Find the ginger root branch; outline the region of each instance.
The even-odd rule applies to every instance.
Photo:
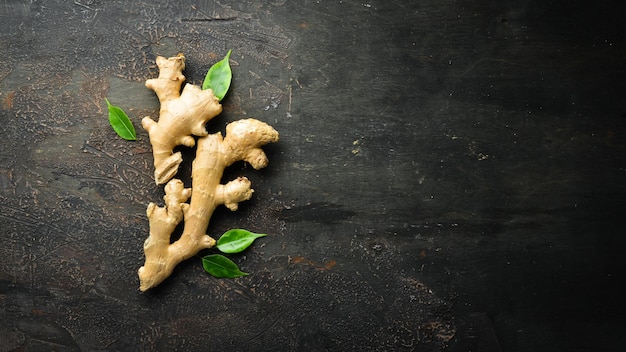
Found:
[[[194,136],[207,136],[205,124],[211,119],[221,113],[222,107],[212,90],[203,90],[196,85],[186,84],[181,93],[181,87],[186,79],[182,72],[185,67],[185,55],[179,54],[178,56],[169,58],[157,57],[156,62],[159,69],[159,78],[146,80],[146,86],[156,93],[161,105],[159,119],[157,123],[149,117],[143,117],[142,126],[148,133],[153,150],[154,164],[155,170],[154,175],[156,184],[164,184],[175,175],[182,160],[181,152],[173,153],[174,148],[179,145],[193,147],[195,143]]]
[[[203,250],[214,246],[216,241],[205,233],[216,206],[223,205],[232,211],[237,210],[240,202],[250,199],[254,191],[248,178],[240,177],[225,184],[220,183],[225,168],[240,160],[249,162],[256,170],[268,166],[268,159],[261,147],[267,143],[279,141],[279,133],[270,126],[255,119],[240,120],[227,125],[225,137],[220,133],[208,134],[204,127],[206,122],[221,112],[221,106],[211,90],[202,91],[199,87],[187,84],[180,95],[180,88],[185,79],[182,73],[185,61],[184,55],[180,55],[167,59],[158,56],[157,61],[160,71],[159,78],[146,81],[146,86],[155,91],[161,103],[160,117],[158,123],[147,117],[141,122],[148,132],[153,149],[156,184],[166,183],[163,208],[151,202],[146,211],[151,231],[144,243],[145,263],[138,271],[141,291],[145,291],[163,282],[173,271],[176,265]],[[192,165],[192,188],[185,188],[182,181],[173,178],[182,159],[180,153],[173,153],[173,149],[178,145],[195,146],[194,136],[198,136],[196,157]],[[172,243],[171,236],[181,222],[185,223],[179,239]]]

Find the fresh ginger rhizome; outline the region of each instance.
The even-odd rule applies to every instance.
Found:
[[[195,255],[201,250],[215,246],[216,241],[205,233],[210,219],[217,206],[224,205],[231,210],[237,210],[239,202],[250,199],[253,192],[250,181],[243,176],[224,184],[220,183],[225,168],[237,161],[247,161],[255,170],[267,166],[269,160],[261,147],[269,142],[278,142],[279,134],[270,125],[255,119],[246,119],[227,124],[225,137],[219,132],[209,135],[204,125],[223,110],[212,89],[204,89],[192,84],[186,84],[181,91],[185,78],[182,72],[185,67],[185,57],[181,54],[171,58],[157,57],[156,61],[159,69],[159,78],[147,80],[145,85],[156,93],[161,105],[158,123],[146,116],[142,121],[142,126],[148,132],[153,151],[156,184],[165,184],[164,206],[160,207],[153,202],[148,205],[147,212],[150,228],[149,236],[144,243],[145,263],[138,271],[141,291],[145,291],[160,284],[170,275],[177,264]],[[182,181],[174,177],[182,160],[181,152],[173,152],[177,145],[192,147],[197,144],[196,156],[192,164],[192,188],[185,188]],[[183,233],[177,241],[170,243],[170,237],[180,222],[184,223]]]

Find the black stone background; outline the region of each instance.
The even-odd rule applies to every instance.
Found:
[[[616,1],[317,0],[213,1],[5,0],[0,7],[0,351],[214,351],[622,351],[625,344],[624,302],[626,159],[626,43],[623,5]],[[158,100],[142,83],[156,76],[155,55],[186,54],[188,83],[200,84],[208,67],[231,49],[234,79],[221,116],[208,124],[209,132],[221,131],[228,122],[252,116],[273,125],[281,134],[280,143],[265,147],[271,161],[269,167],[258,172],[240,162],[229,169],[224,181],[245,174],[257,192],[235,214],[222,208],[214,214],[207,232],[215,237],[237,226],[269,234],[243,254],[232,257],[250,276],[234,280],[215,280],[204,273],[198,257],[180,265],[164,285],[140,294],[136,269],[143,264],[142,244],[149,230],[144,210],[149,202],[162,202],[163,188],[153,185],[150,146],[139,120],[144,116],[158,117]],[[105,97],[128,112],[138,129],[138,142],[121,141],[108,126]],[[179,173],[188,185],[190,161]],[[182,149],[188,159],[194,150]]]

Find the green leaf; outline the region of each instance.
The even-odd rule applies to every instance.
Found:
[[[226,94],[230,86],[232,77],[232,72],[229,63],[229,58],[232,50],[229,50],[225,58],[213,65],[208,71],[205,77],[202,88],[203,90],[212,89],[215,96],[221,101]]]
[[[246,249],[253,243],[255,239],[266,236],[266,234],[261,234],[253,233],[249,231],[242,229],[231,229],[223,234],[217,241],[217,248],[221,251],[225,253],[238,253]]]
[[[123,110],[116,106],[111,105],[109,101],[105,98],[108,107],[109,117],[109,121],[111,125],[117,134],[121,137],[127,140],[136,140],[136,134],[135,129],[131,121],[127,115]]]
[[[214,254],[212,255],[208,255],[202,258],[203,266],[206,272],[217,278],[235,278],[248,275],[248,273],[242,272],[234,262],[222,255],[218,254]]]

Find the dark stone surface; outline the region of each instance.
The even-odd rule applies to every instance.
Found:
[[[310,351],[622,351],[625,307],[620,288],[625,279],[626,187],[626,26],[620,6],[579,1],[220,1],[8,1],[0,3],[0,342],[0,351],[123,351],[146,350]],[[142,244],[148,233],[145,205],[162,199],[163,190],[153,184],[150,145],[142,129],[137,142],[124,142],[109,128],[104,98],[125,109],[139,128],[142,116],[156,117],[159,101],[142,83],[156,75],[155,56],[186,53],[188,82],[199,84],[210,65],[232,48],[234,82],[224,103],[224,113],[208,125],[209,132],[220,131],[227,122],[251,116],[270,123],[282,134],[280,143],[266,147],[271,164],[258,172],[240,162],[227,171],[227,178],[246,175],[257,192],[238,212],[216,211],[207,232],[216,236],[235,226],[270,234],[245,253],[232,258],[251,276],[234,280],[216,280],[204,274],[198,258],[181,264],[162,286],[141,295],[135,270],[143,263]],[[188,162],[179,174],[189,183]]]

